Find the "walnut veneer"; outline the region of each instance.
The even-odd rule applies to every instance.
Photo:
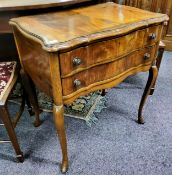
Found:
[[[172,51],[172,17],[171,19],[172,13],[172,1],[170,0],[110,0],[117,3],[122,3],[122,4],[131,6],[139,8],[150,11],[156,12],[163,13],[167,14],[170,18],[169,22],[165,28],[163,34],[162,39],[166,46],[165,49],[169,51]]]
[[[85,6],[89,4],[93,4],[98,3],[98,0],[47,0],[18,0],[13,0],[11,3],[11,0],[0,0],[0,61],[6,61],[13,60],[18,61],[18,57],[17,50],[15,46],[14,38],[13,37],[11,28],[8,22],[10,19],[15,17],[32,15],[39,14],[47,12],[58,11],[71,8],[74,6],[78,7],[79,6]]]
[[[142,113],[144,104],[156,79],[158,71],[155,63],[159,43],[164,24],[168,19],[167,15],[154,13],[130,7],[118,5],[114,3],[106,3],[98,5],[65,11],[25,17],[16,18],[11,20],[10,23],[12,25],[17,46],[23,70],[22,71],[23,77],[29,76],[37,86],[40,89],[52,97],[54,101],[54,118],[58,133],[63,155],[62,166],[62,172],[66,172],[68,167],[67,145],[64,126],[63,105],[73,102],[78,97],[99,89],[103,89],[113,87],[130,75],[143,71],[149,71],[149,78],[139,107],[138,120],[139,123],[144,123]]]

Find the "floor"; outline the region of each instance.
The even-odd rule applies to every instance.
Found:
[[[65,118],[67,132],[70,167],[67,175],[172,175],[172,53],[166,52],[162,63],[157,84],[157,88],[153,96],[149,97],[144,112],[146,124],[142,125],[138,125],[136,121],[139,102],[147,79],[147,73],[142,73],[128,78],[123,83],[112,89],[107,94],[107,108],[100,113],[97,113],[96,116],[99,120],[89,128],[84,121],[70,118]],[[43,113],[41,116],[43,123],[39,128],[34,128],[32,124],[33,119],[28,114],[26,110],[16,130],[22,149],[25,155],[25,163],[16,163],[14,153],[10,145],[0,145],[0,175],[56,175],[61,174],[59,167],[61,156],[59,144],[58,143],[51,113]],[[15,113],[14,112],[18,106],[10,105],[11,113]],[[0,132],[0,138],[5,137],[4,132]]]

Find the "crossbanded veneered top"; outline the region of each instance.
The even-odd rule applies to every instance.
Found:
[[[110,2],[106,3],[97,5],[74,9],[58,12],[49,13],[38,15],[15,18],[10,20],[10,24],[16,26],[25,36],[38,41],[42,45],[44,49],[50,52],[67,49],[84,43],[88,43],[92,42],[96,40],[103,39],[109,37],[113,37],[124,34],[139,28],[146,27],[153,24],[161,23],[168,20],[168,16],[164,14],[155,13],[131,7],[127,6],[124,6]]]

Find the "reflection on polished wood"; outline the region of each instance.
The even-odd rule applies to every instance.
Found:
[[[130,75],[135,74],[142,71],[146,71],[150,70],[150,77],[141,101],[138,118],[140,123],[144,104],[157,76],[155,72],[156,68],[155,61],[159,43],[164,25],[164,22],[168,21],[167,15],[153,13],[131,7],[123,6],[112,3],[106,3],[98,5],[82,8],[78,8],[66,11],[57,12],[40,15],[22,17],[13,19],[9,22],[12,26],[22,66],[25,73],[31,78],[38,88],[54,99],[54,119],[57,130],[62,151],[62,172],[66,172],[68,167],[67,145],[64,126],[63,105],[70,103],[80,96],[96,90],[110,88],[121,82]]]
[[[9,25],[9,20],[12,18],[22,16],[32,15],[44,13],[46,12],[59,11],[66,9],[72,8],[74,6],[84,6],[99,3],[99,0],[47,0],[18,0],[12,0],[14,1],[8,0],[1,0],[0,3],[0,61],[5,61],[14,60],[18,61],[18,56],[17,51],[12,33],[11,27]]]
[[[122,3],[122,4],[139,8],[150,11],[161,13],[167,14],[170,18],[169,22],[164,29],[164,31],[162,36],[163,42],[166,44],[166,48],[165,49],[169,51],[172,51],[172,17],[171,19],[172,13],[172,1],[170,0],[110,0],[117,3],[123,2]]]

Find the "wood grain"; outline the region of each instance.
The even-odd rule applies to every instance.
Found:
[[[138,30],[122,37],[117,38],[88,45],[85,47],[80,47],[71,51],[65,53],[61,53],[59,57],[60,57],[61,76],[62,78],[73,75],[74,74],[78,72],[82,71],[98,64],[106,63],[130,53],[140,48],[144,48],[145,46],[149,46],[153,45],[159,41],[161,36],[162,26],[163,25],[157,25],[159,26],[155,26],[140,30]],[[73,64],[73,59],[76,58],[80,58],[81,62],[81,64],[77,66]],[[149,35],[153,33],[157,36],[156,37],[155,39],[151,39],[150,40]],[[126,43],[131,43],[127,46]]]
[[[71,94],[79,89],[83,89],[81,90],[84,91],[84,87],[88,87],[90,85],[94,86],[94,83],[98,82],[102,82],[100,83],[103,84],[103,81],[106,80],[111,79],[125,72],[126,72],[133,67],[139,67],[140,65],[144,66],[145,65],[151,65],[152,62],[155,57],[155,51],[156,47],[149,47],[142,50],[137,51],[133,53],[112,62],[93,67],[89,69],[73,75],[73,76],[66,78],[62,79],[62,82],[63,96],[67,96],[67,95]],[[78,88],[77,89],[74,85],[74,80],[76,80],[76,79],[81,81],[81,86]],[[144,58],[144,54],[146,53],[150,53],[151,55],[150,59],[146,60]]]
[[[18,59],[17,48],[16,50],[14,39],[12,34],[12,30],[9,24],[9,19],[14,18],[21,16],[25,16],[39,14],[56,11],[62,11],[62,10],[81,6],[85,6],[97,3],[100,1],[96,0],[92,1],[93,0],[49,0],[51,1],[43,0],[13,0],[12,2],[9,0],[1,0],[0,3],[0,60],[3,61],[10,61],[12,60],[19,61]]]
[[[170,18],[169,23],[164,29],[164,31],[162,37],[163,41],[166,45],[166,50],[171,51],[172,51],[172,41],[171,37],[172,31],[172,17],[171,19],[172,13],[172,1],[170,0],[122,0],[123,4],[130,6],[132,6],[143,9],[155,12],[167,14]],[[115,2],[115,0],[111,0],[114,2]],[[118,2],[119,4],[119,1]]]
[[[74,9],[67,11],[55,13],[17,18],[10,21],[10,25],[15,25],[25,36],[33,39],[39,42],[46,51],[52,52],[62,50],[69,48],[75,47],[82,44],[88,44],[96,40],[105,39],[105,38],[118,36],[122,34],[130,32],[135,29],[146,27],[152,24],[161,23],[164,21],[168,20],[168,16],[164,14],[157,14],[126,6],[121,6],[114,3],[106,3],[89,7]]]
[[[106,3],[104,4],[60,12],[50,13],[41,15],[31,16],[12,19],[10,23],[12,25],[21,62],[23,68],[32,79],[38,87],[40,89],[52,97],[54,102],[54,119],[57,130],[62,151],[62,164],[61,171],[66,173],[68,166],[67,146],[64,125],[63,106],[72,102],[81,95],[85,95],[96,90],[110,88],[121,82],[129,76],[140,72],[147,71],[151,68],[155,61],[164,23],[168,18],[166,15],[153,13],[130,7],[118,5],[113,3]],[[140,114],[141,115],[144,103],[154,82],[152,81],[151,85],[146,89],[141,102]],[[77,60],[77,66],[73,64],[73,58],[81,58],[81,62]]]
[[[50,67],[49,62],[50,56],[47,52],[43,51],[40,45],[29,39],[25,39],[23,35],[20,35],[19,31],[16,29],[14,29],[15,35],[16,45],[19,52],[19,56],[20,58],[21,64],[27,74],[31,77],[33,81],[38,88],[43,91],[48,95],[52,96],[52,89],[51,82]]]

